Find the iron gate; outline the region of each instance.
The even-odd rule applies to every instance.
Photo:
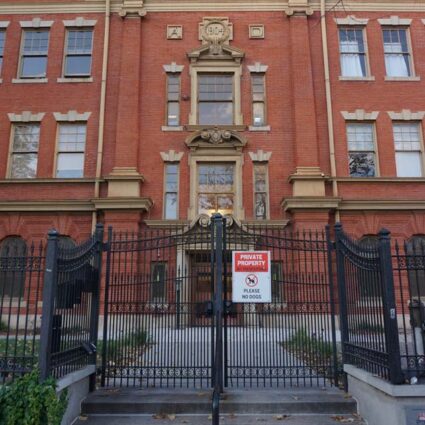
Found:
[[[204,216],[193,226],[162,229],[145,228],[140,234],[109,234],[107,245],[107,260],[102,358],[102,386],[211,387],[218,356],[223,365],[222,382],[227,387],[325,386],[336,379],[337,367],[333,293],[329,252],[330,242],[324,233],[290,233],[280,227],[241,225],[230,218],[224,219],[219,216],[212,221]],[[271,252],[272,264],[272,302],[265,304],[236,304],[231,302],[231,253],[235,250],[266,250]],[[216,331],[213,314],[219,309],[223,311],[222,322]],[[215,232],[217,220],[221,221],[223,231]],[[215,356],[217,342],[224,345]],[[222,296],[216,292],[223,285]],[[217,272],[217,263],[222,264]]]

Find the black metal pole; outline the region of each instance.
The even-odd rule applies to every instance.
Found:
[[[337,278],[338,283],[339,305],[340,328],[341,338],[342,359],[343,365],[345,362],[345,343],[349,343],[349,334],[347,310],[346,281],[345,283],[345,271],[344,256],[341,249],[341,239],[343,236],[343,231],[341,222],[334,225],[335,233],[335,244],[336,256]],[[343,376],[344,380],[344,390],[348,391],[347,378],[344,372]]]
[[[39,360],[40,376],[41,381],[45,380],[49,377],[51,370],[52,338],[55,294],[57,283],[57,267],[58,245],[58,239],[59,233],[55,230],[51,230],[48,234],[46,253],[45,268],[43,292],[43,301],[40,340]]]
[[[338,384],[338,370],[337,347],[336,336],[335,313],[335,296],[334,292],[335,288],[333,279],[334,279],[333,273],[332,260],[332,256],[334,249],[333,243],[330,236],[330,227],[328,224],[326,227],[327,255],[328,265],[329,293],[330,298],[331,320],[332,345],[333,357],[333,370],[334,384],[337,388]]]
[[[392,384],[399,384],[403,383],[404,379],[401,366],[400,349],[398,331],[397,317],[394,286],[391,248],[390,231],[386,229],[382,229],[379,233],[379,251],[382,285],[385,333],[388,357],[390,380]]]

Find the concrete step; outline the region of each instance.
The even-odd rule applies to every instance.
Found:
[[[227,389],[220,402],[220,414],[267,414],[272,415],[291,414],[325,414],[330,415],[353,414],[357,412],[356,401],[341,391],[334,388],[322,388],[262,389],[253,388],[249,389]],[[141,414],[186,414],[211,414],[211,390],[161,389],[142,389],[112,388],[99,390],[90,394],[82,404],[82,413],[87,415],[106,414],[128,415]]]
[[[220,425],[326,425],[336,425],[341,424],[366,425],[357,415],[335,415],[315,414],[289,415],[279,414],[275,415],[253,414],[233,414],[231,415],[220,415]],[[163,415],[149,415],[143,414],[141,415],[97,415],[83,416],[73,425],[179,425],[183,424],[190,425],[211,425],[211,415]]]

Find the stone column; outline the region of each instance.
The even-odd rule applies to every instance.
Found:
[[[289,0],[288,7],[286,13],[290,21],[291,55],[292,67],[294,113],[295,142],[295,156],[296,164],[295,173],[290,177],[293,184],[293,196],[325,196],[324,177],[319,165],[319,150],[316,124],[315,91],[314,93],[312,61],[310,50],[310,43],[308,17],[314,13],[309,6],[308,0]]]
[[[143,1],[130,1],[124,0],[119,13],[122,18],[121,55],[121,61],[117,119],[117,129],[115,145],[115,154],[114,167],[111,173],[107,178],[108,182],[108,197],[140,197],[140,184],[143,180],[143,176],[139,173],[138,166],[140,137],[139,128],[140,110],[139,112],[140,96],[141,48],[141,18],[147,14],[143,7]]]

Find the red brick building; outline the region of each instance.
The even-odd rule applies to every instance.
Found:
[[[357,237],[376,233],[380,227],[388,227],[396,237],[408,238],[425,234],[425,167],[423,133],[425,110],[425,1],[330,1],[322,2],[305,0],[240,2],[222,0],[209,4],[199,1],[37,1],[0,2],[0,51],[1,57],[0,116],[0,239],[17,236],[26,240],[42,238],[52,226],[77,241],[88,237],[95,223],[100,221],[117,229],[137,230],[141,225],[162,226],[196,220],[199,215],[220,211],[242,222],[264,222],[296,229],[319,228],[339,220]]]

